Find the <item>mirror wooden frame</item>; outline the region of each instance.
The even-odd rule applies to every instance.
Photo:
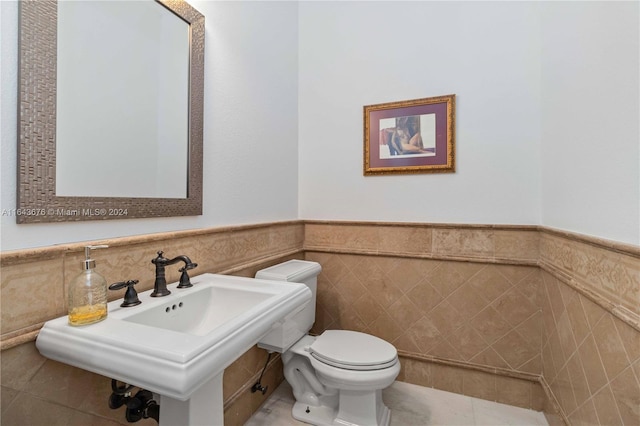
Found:
[[[56,196],[56,139],[57,1],[53,0],[20,2],[19,17],[19,90],[18,97],[19,119],[17,199],[16,217],[17,223],[54,222],[202,215],[203,98],[204,92],[204,16],[183,0],[155,0],[189,24],[190,63],[189,70],[189,151],[187,198],[66,197]]]

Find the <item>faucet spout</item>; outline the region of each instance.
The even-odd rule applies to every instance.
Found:
[[[160,297],[169,295],[172,292],[168,290],[165,275],[165,267],[181,261],[186,265],[179,270],[182,272],[179,288],[191,287],[190,279],[186,271],[197,267],[197,264],[192,262],[187,256],[183,255],[178,256],[172,259],[165,258],[163,251],[157,251],[157,257],[151,261],[156,267],[156,275],[154,285],[154,290],[151,295],[151,297]]]

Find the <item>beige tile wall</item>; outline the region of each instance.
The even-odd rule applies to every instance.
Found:
[[[320,278],[316,332],[329,328],[350,328],[374,334],[393,342],[404,357],[401,380],[500,401],[506,394],[519,396],[502,402],[538,409],[542,405],[552,424],[640,424],[639,355],[640,347],[640,248],[562,232],[548,228],[398,224],[343,223],[307,221],[305,240],[306,258],[320,262],[324,269]],[[584,307],[601,322],[593,324],[582,319],[576,306]],[[531,380],[539,380],[542,388],[532,384]],[[565,303],[569,294],[574,296],[569,305]]]
[[[543,307],[544,339],[542,353],[544,382],[549,386],[563,411],[573,425],[640,425],[640,332],[548,273],[544,271],[541,290]]]
[[[48,248],[2,253],[1,324],[3,350],[1,358],[2,395],[1,418],[3,425],[105,425],[127,424],[123,408],[112,410],[106,405],[111,391],[110,379],[43,358],[36,349],[33,340],[42,322],[66,314],[66,282],[79,271],[83,255],[83,243]],[[153,288],[155,270],[150,261],[158,250],[164,250],[167,256],[185,254],[198,264],[195,274],[210,272],[253,277],[257,270],[294,257],[302,258],[303,223],[293,222],[162,234],[95,242],[109,244],[111,248],[94,252],[98,270],[111,282],[127,279],[139,279],[138,292]],[[267,358],[266,351],[254,347],[224,371],[223,394],[225,405],[225,425],[242,425],[283,379],[279,357],[274,358],[262,381],[269,389],[266,395],[250,393],[250,388],[257,379]],[[178,268],[167,268],[167,280],[171,282],[179,279]],[[123,292],[113,292],[111,299],[122,298]],[[157,424],[152,419],[138,424]]]
[[[543,409],[545,404],[545,396],[542,388],[538,382],[528,378],[518,378],[516,374],[496,374],[496,370],[488,369],[473,369],[466,365],[448,362],[441,360],[432,360],[427,357],[416,357],[405,353],[400,357],[402,368],[398,380],[419,385],[493,401],[526,408],[530,408],[539,411]]]
[[[97,262],[97,271],[104,275],[109,283],[131,279],[139,279],[136,289],[140,292],[153,288],[155,271],[151,261],[161,249],[168,258],[183,254],[199,265],[191,274],[198,274],[208,272],[233,273],[256,264],[260,264],[301,252],[304,235],[304,226],[302,222],[284,222],[282,223],[157,234],[89,242],[85,244],[108,244],[110,248],[93,251],[92,256]],[[0,259],[2,271],[1,300],[2,322],[0,326],[1,339],[6,346],[13,336],[23,334],[35,325],[40,325],[45,321],[66,314],[67,308],[66,284],[81,271],[85,243],[76,243],[37,249],[1,253]],[[180,275],[178,266],[166,269],[167,282],[177,281]],[[123,291],[111,292],[110,300],[123,298]]]
[[[599,303],[614,311],[619,315],[626,316],[640,327],[638,319],[640,315],[640,249],[636,246],[628,246],[574,235],[548,229],[544,229],[541,233],[540,248],[540,266],[582,291],[589,293],[599,299]]]
[[[313,331],[319,333],[326,329],[350,329],[372,334],[391,342],[400,350],[411,353],[537,374],[541,374],[541,314],[537,298],[540,277],[538,268],[527,266],[501,265],[437,260],[307,252],[306,259],[316,261],[323,265],[318,284],[317,317]]]
[[[452,225],[344,223],[307,221],[304,245],[307,259],[319,262],[323,267],[318,286],[317,316],[313,331],[318,333],[331,328],[346,328],[373,334],[393,343],[401,353],[403,366],[400,380],[534,409],[543,409],[542,389],[537,381],[542,370],[540,353],[542,333],[540,304],[537,299],[540,277],[538,267],[538,232],[536,227],[457,226]]]
[[[312,331],[318,334],[327,329],[350,329],[375,335],[393,343],[404,357],[405,371],[402,377],[410,382],[525,407],[541,409],[540,398],[532,398],[532,393],[541,394],[541,387],[534,391],[528,389],[541,373],[541,314],[537,298],[540,277],[538,268],[530,266],[485,264],[479,263],[330,253],[306,252],[306,259],[319,262],[323,267],[318,283],[316,322]],[[529,379],[526,384],[519,378],[510,378],[510,372],[518,372]],[[499,370],[505,373],[501,379],[502,387],[497,387],[495,373]],[[449,375],[433,373],[443,368],[449,371],[458,370],[456,374]],[[406,373],[406,363],[414,365],[413,373]],[[507,382],[514,392],[503,393]],[[414,374],[418,377],[425,376],[425,381],[412,378]],[[445,361],[450,364],[445,367],[437,363]],[[457,387],[450,381],[459,378]],[[441,376],[444,380],[432,380]]]
[[[187,254],[200,265],[196,272],[217,272],[252,276],[257,269],[296,256],[319,261],[322,266],[315,333],[329,327],[362,330],[392,341],[400,351],[403,366],[400,380],[550,412],[560,406],[560,417],[549,416],[552,423],[562,424],[562,416],[574,424],[639,424],[637,399],[640,368],[638,358],[638,302],[640,249],[536,227],[299,221],[182,232],[109,240],[110,249],[96,252],[95,258],[109,281],[140,278],[139,291],[153,287],[153,269],[150,261],[160,249],[168,255]],[[124,424],[123,414],[107,409],[110,380],[41,358],[31,342],[42,322],[66,313],[65,283],[78,271],[82,253],[82,243],[16,252],[2,252],[2,346],[2,372],[2,419],[4,424],[37,424],[37,414],[28,410],[36,404],[53,411],[62,424]],[[249,391],[266,359],[265,352],[254,347],[224,372],[225,424],[242,424],[265,398]],[[272,390],[282,379],[281,365],[277,356],[264,378]],[[178,280],[178,271],[168,271],[170,280]],[[580,311],[589,320],[580,321]]]
[[[413,257],[455,260],[478,260],[489,263],[500,263],[536,265],[539,255],[539,235],[537,227],[528,226],[444,225],[407,223],[375,223],[306,221],[304,245],[305,250],[356,253],[375,255],[409,256]]]

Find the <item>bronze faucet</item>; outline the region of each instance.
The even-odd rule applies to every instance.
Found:
[[[160,297],[169,295],[171,292],[167,289],[167,285],[165,275],[165,266],[171,265],[181,261],[185,263],[185,266],[178,271],[182,272],[179,284],[177,288],[185,288],[193,286],[187,273],[188,270],[196,268],[197,264],[192,262],[187,256],[183,255],[178,256],[172,259],[165,258],[163,255],[163,251],[157,251],[157,257],[150,261],[156,265],[156,274],[154,286],[154,290],[151,295],[151,297]]]

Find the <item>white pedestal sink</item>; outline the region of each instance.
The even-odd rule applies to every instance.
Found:
[[[127,308],[120,307],[121,300],[110,302],[108,318],[96,324],[78,327],[70,326],[66,316],[45,323],[37,338],[36,345],[43,356],[142,388],[160,395],[160,425],[223,425],[222,377],[224,369],[254,345],[274,326],[298,312],[312,297],[307,285],[212,274],[204,274],[190,279],[194,286],[187,289],[177,289],[177,283],[169,285],[170,296],[150,298],[151,290],[140,294],[141,305]]]

